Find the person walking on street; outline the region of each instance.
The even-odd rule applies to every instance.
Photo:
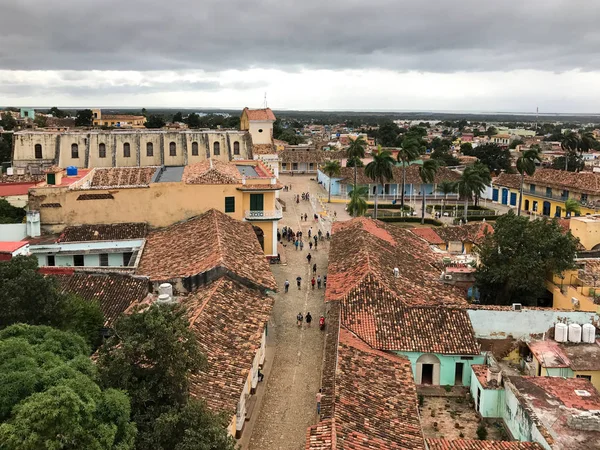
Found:
[[[309,265],[311,262],[312,257],[310,253],[309,253],[306,258],[308,262]]]
[[[316,262],[313,266],[313,275],[316,274],[317,269],[317,265]]]
[[[314,246],[316,252],[318,245],[318,241],[315,241]]]
[[[316,281],[314,277],[314,275],[311,280],[312,289],[314,290],[315,289],[315,285]]]
[[[312,227],[310,227],[308,231],[308,238],[310,239],[312,236]]]
[[[305,320],[306,320],[307,326],[308,327],[310,327],[312,321],[312,317],[310,313],[311,312],[307,312]]]
[[[299,276],[296,278],[298,290],[302,289],[301,288],[301,280],[303,279]]]
[[[327,280],[327,275],[324,275],[323,280],[323,284],[324,288],[326,288]]]
[[[313,246],[313,245],[312,241],[309,241],[309,247],[311,251]]]
[[[317,278],[317,285],[318,289],[321,289],[321,284],[322,280],[320,274]],[[287,290],[286,291],[287,293]]]
[[[301,251],[302,251],[304,246],[303,241],[300,241],[299,246]]]
[[[297,252],[299,245],[299,241],[297,240],[294,241],[295,249]]]
[[[289,281],[286,279],[284,283],[285,293],[288,293],[289,289],[289,285],[290,285]],[[320,284],[320,279],[319,282]]]
[[[319,391],[316,395],[316,402],[317,410],[317,414],[320,414],[321,408],[321,402],[324,395],[322,393],[322,389],[319,389]]]
[[[297,326],[300,327],[302,326],[303,320],[303,316],[301,312],[299,312],[297,316]]]

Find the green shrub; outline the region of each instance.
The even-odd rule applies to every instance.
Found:
[[[445,385],[444,388],[446,392],[450,392],[452,390],[452,386],[450,385]]]
[[[481,422],[476,431],[477,436],[479,440],[486,440],[488,435],[488,432],[483,422]]]
[[[395,209],[400,210],[401,208],[401,204],[399,203],[395,204],[383,203],[379,203],[378,205],[378,209]],[[411,207],[405,204],[404,206],[404,210],[407,211],[412,211]],[[374,203],[367,203],[368,208],[370,209],[374,209]]]

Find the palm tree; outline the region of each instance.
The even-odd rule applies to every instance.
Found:
[[[443,216],[446,204],[447,199],[447,195],[456,192],[456,183],[452,181],[446,180],[444,180],[439,183],[436,190],[444,195],[444,200],[442,206],[441,214]]]
[[[403,140],[402,146],[399,150],[397,156],[397,161],[402,164],[402,180],[401,203],[401,211],[404,212],[405,185],[406,177],[406,168],[410,163],[412,161],[416,160],[425,148],[420,141],[413,137],[408,137]]]
[[[322,170],[329,178],[328,195],[328,203],[332,202],[331,201],[331,192],[332,178],[335,176],[339,176],[341,171],[341,166],[339,160],[329,160],[323,165]]]
[[[390,181],[393,177],[393,172],[394,162],[390,151],[384,150],[379,145],[377,150],[372,153],[372,160],[365,168],[365,174],[370,178],[377,183],[378,181],[384,187],[386,181]],[[377,219],[378,198],[377,185],[376,183],[375,198],[375,205],[374,218]]]
[[[365,157],[365,148],[367,147],[367,143],[362,136],[361,136],[351,141],[349,147],[346,149],[348,160],[352,160],[354,163],[354,184],[356,187],[357,181],[357,160],[361,159]]]
[[[468,203],[474,194],[479,194],[484,191],[487,185],[478,169],[473,166],[469,166],[464,170],[460,179],[457,183],[457,190],[460,196],[460,198],[464,200],[464,217],[465,223],[467,222],[468,210]]]
[[[422,211],[421,224],[424,224],[425,216],[425,185],[428,184],[433,183],[434,181],[438,166],[437,161],[433,160],[426,160],[419,168],[419,176],[422,182],[421,188],[422,202]]]
[[[579,153],[587,152],[594,149],[596,141],[592,132],[586,131],[580,134],[579,143]]]
[[[570,217],[572,214],[579,215],[580,213],[580,205],[578,201],[574,199],[567,199],[565,202],[565,211],[566,217]]]
[[[491,186],[492,178],[489,167],[478,160],[473,166],[472,170],[476,172],[483,183],[484,187],[483,189],[474,193],[474,202],[475,206],[479,206],[479,198],[486,186]]]
[[[579,149],[580,145],[579,138],[576,133],[572,131],[567,131],[563,136],[561,142],[561,147],[565,152],[565,171],[569,170],[568,169],[568,157],[570,153],[574,153]]]
[[[352,190],[349,195],[350,200],[347,206],[347,211],[351,216],[356,217],[364,215],[367,211],[368,207],[366,199],[369,191],[367,186],[358,186],[354,185]]]
[[[520,190],[518,206],[518,211],[517,215],[520,216],[521,212],[524,183],[524,178],[526,173],[529,176],[531,176],[535,173],[536,167],[536,162],[541,162],[540,152],[538,148],[531,148],[531,149],[524,151],[521,156],[517,159],[516,166],[518,171],[521,175],[520,186]]]

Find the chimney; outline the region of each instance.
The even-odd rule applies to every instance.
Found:
[[[502,376],[500,367],[498,365],[494,364],[490,364],[487,368],[487,374],[486,378],[488,384],[494,384],[498,386],[500,386],[502,380]]]
[[[41,230],[40,215],[39,211],[35,210],[31,210],[26,212],[26,230],[27,236],[32,237],[39,237],[41,234]]]

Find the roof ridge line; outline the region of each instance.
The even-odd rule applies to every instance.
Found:
[[[217,238],[217,249],[219,257],[219,261],[220,261],[222,265],[225,265],[225,258],[223,252],[224,249],[221,240],[222,237],[220,232],[221,230],[219,226],[219,218],[218,218],[216,209],[212,208],[212,212],[215,224],[215,230]]]
[[[190,323],[189,328],[191,328],[201,313],[202,313],[209,301],[212,297],[218,288],[224,281],[224,277],[221,277],[221,278],[217,280],[214,284],[214,285],[208,294],[200,307],[192,317],[189,322]]]

